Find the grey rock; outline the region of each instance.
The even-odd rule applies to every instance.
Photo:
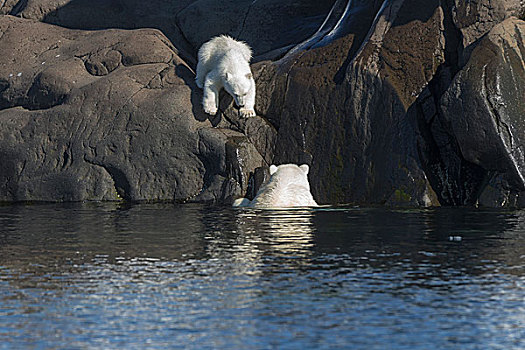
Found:
[[[237,197],[251,197],[265,180],[269,164],[309,163],[312,192],[318,203],[352,203],[366,205],[419,206],[449,205],[524,206],[523,114],[523,28],[524,2],[516,0],[443,1],[407,0],[382,1],[338,0],[323,2],[286,0],[230,1],[206,0],[127,2],[95,0],[8,0],[1,2],[0,13],[23,17],[0,16],[0,201],[35,200],[157,200],[230,202]],[[194,84],[195,53],[201,43],[218,34],[229,34],[252,45],[256,55],[252,69],[257,85],[256,118],[241,119],[228,94],[220,94],[220,113],[212,118],[201,111],[201,92]]]
[[[176,20],[187,39],[196,49],[213,37],[220,34],[227,34],[237,39],[245,41],[252,47],[255,56],[262,55],[268,59],[272,59],[282,54],[283,50],[298,43],[314,33],[322,23],[335,0],[325,1],[306,0],[301,1],[293,0],[200,0],[192,3],[178,13]]]
[[[278,132],[275,144],[275,163],[307,163],[311,165],[310,180],[314,197],[321,203],[347,203],[403,205],[434,205],[438,202],[418,162],[415,124],[405,117],[408,108],[432,77],[438,66],[443,61],[442,12],[436,2],[432,7],[412,2],[393,2],[382,7],[380,3],[359,1],[348,3],[339,1],[337,11],[346,22],[331,21],[334,27],[323,29],[324,35],[317,35],[303,43],[279,61],[269,62],[263,70],[263,81],[271,81],[271,101],[257,110],[277,127]],[[426,36],[420,38],[420,31]]]
[[[525,22],[514,18],[510,18],[495,26],[480,42],[473,51],[471,58],[455,78],[450,87],[442,97],[441,106],[444,123],[449,127],[449,132],[454,135],[462,156],[465,160],[482,168],[485,172],[485,177],[491,181],[498,178],[488,186],[494,191],[498,187],[502,198],[507,197],[512,193],[516,194],[525,190],[525,155],[524,150],[525,112],[525,50],[522,39],[525,35]],[[488,188],[483,189],[484,184],[480,184],[480,192],[487,192]],[[481,194],[481,204],[485,203],[485,194]]]
[[[461,41],[458,49],[462,62],[466,63],[472,51],[476,45],[475,44],[481,37],[487,33],[496,25],[511,17],[523,17],[525,14],[525,2],[522,0],[475,0],[469,1],[453,0],[452,10],[453,22],[456,27],[461,33]]]
[[[0,10],[0,14],[9,14],[41,21],[73,29],[96,29],[119,28],[123,29],[156,28],[162,31],[176,46],[182,56],[189,64],[193,66],[195,54],[200,45],[214,36],[221,34],[228,34],[238,39],[247,41],[254,49],[256,55],[265,54],[268,59],[282,54],[284,49],[299,42],[315,32],[324,19],[334,1],[261,0],[257,1],[247,0],[236,1],[212,0],[152,0],[148,1],[130,0],[124,2],[113,0],[31,0],[17,1],[7,0]]]
[[[215,127],[195,103],[201,98],[193,82],[194,73],[177,55],[168,41],[159,31],[150,29],[132,31],[112,30],[94,32],[71,30],[9,16],[0,16],[0,49],[5,59],[0,63],[1,91],[0,130],[0,201],[36,201],[116,200],[121,198],[133,201],[148,200],[165,200],[188,201],[204,193],[203,200],[222,199],[247,188],[249,173],[263,164],[261,157],[251,144],[239,146],[243,167],[239,171],[228,159],[228,143],[246,136],[228,128]],[[221,185],[220,181],[231,183],[243,179],[235,189]],[[232,173],[238,174],[235,180],[227,176]],[[225,120],[221,126],[230,125]]]
[[[7,14],[24,18],[36,20],[72,29],[95,30],[113,28],[127,29],[154,28],[161,30],[172,43],[176,43],[177,51],[191,66],[194,62],[194,48],[184,37],[175,20],[177,13],[196,0],[179,0],[175,1],[165,0],[151,0],[147,1],[133,0],[127,0],[123,2],[116,0],[7,0],[0,9],[0,14]]]

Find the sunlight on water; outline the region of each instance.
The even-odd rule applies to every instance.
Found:
[[[507,349],[524,347],[525,307],[525,212],[505,212],[458,209],[402,210],[343,208],[308,210],[239,210],[201,205],[157,205],[78,204],[68,205],[0,206],[0,348],[196,348],[305,348],[412,349],[416,348]]]

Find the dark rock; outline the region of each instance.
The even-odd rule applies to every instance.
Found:
[[[279,56],[283,51],[278,49],[288,48],[305,39],[314,33],[322,23],[335,0],[325,1],[308,0],[304,1],[290,0],[261,0],[257,1],[247,0],[200,0],[192,3],[177,14],[177,21],[186,38],[196,49],[211,38],[219,34],[227,34],[233,37],[247,42],[253,49],[255,55],[264,55],[267,59]]]
[[[334,1],[261,0],[255,2],[251,0],[234,1],[216,0],[180,0],[176,1],[160,0],[142,1],[134,0],[123,2],[115,0],[36,0],[14,1],[8,0],[0,10],[0,14],[8,14],[37,20],[73,29],[96,29],[119,28],[125,29],[152,28],[160,29],[176,46],[182,56],[189,64],[193,65],[195,53],[202,43],[219,34],[229,34],[236,38],[247,41],[254,49],[255,55],[266,54],[265,58],[273,58],[284,52],[283,50],[303,40],[314,33],[320,26]]]
[[[270,176],[269,167],[257,167],[250,178],[247,191],[246,192],[246,199],[253,200],[257,194],[261,186],[269,180]]]
[[[2,102],[0,141],[0,185],[0,200],[7,201],[49,200],[54,201],[98,200],[189,200],[203,193],[202,200],[229,198],[246,190],[249,173],[262,164],[262,158],[249,142],[238,147],[243,158],[231,165],[228,156],[228,143],[246,136],[232,130],[215,128],[207,118],[199,119],[202,112],[193,113],[193,95],[199,95],[193,81],[193,73],[177,55],[164,36],[156,30],[119,31],[115,30],[96,32],[74,31],[8,16],[0,16],[0,50],[5,59],[0,64],[0,76],[5,77],[0,98]],[[236,187],[226,186],[237,179],[244,181]],[[239,176],[233,179],[228,177],[232,172]]]
[[[8,0],[1,2],[0,12],[26,18],[0,17],[0,200],[158,200],[231,202],[236,197],[252,197],[266,178],[269,164],[309,163],[312,192],[319,203],[348,203],[403,206],[454,205],[523,206],[525,189],[522,138],[524,120],[523,21],[511,16],[525,15],[523,0],[438,1],[412,0],[379,1],[337,0],[324,2],[287,0],[231,1],[206,0],[127,2],[95,0]],[[252,66],[257,86],[256,118],[241,119],[228,93],[220,94],[220,113],[212,118],[201,111],[202,92],[194,85],[195,55],[199,45],[213,36],[226,33],[249,43],[257,55]]]
[[[187,42],[175,21],[177,13],[196,0],[179,0],[175,1],[161,0],[152,0],[148,1],[130,0],[123,2],[114,0],[7,0],[2,7],[0,5],[0,14],[7,14],[40,21],[71,29],[95,30],[113,28],[127,29],[154,28],[161,30],[177,47],[177,51],[189,64],[193,64],[195,47]]]
[[[88,57],[85,62],[86,69],[90,74],[98,76],[106,75],[110,73],[114,70],[121,64],[122,60],[122,54],[118,51],[111,49],[109,49],[102,52],[96,52]]]
[[[477,43],[466,66],[462,69],[451,67],[441,71],[430,84],[430,89],[420,96],[418,103],[420,132],[423,136],[419,141],[420,154],[425,171],[442,204],[451,205],[473,205],[477,203],[490,206],[512,205],[520,203],[517,194],[523,191],[523,158],[520,144],[525,106],[523,102],[524,77],[522,36],[524,22],[516,19],[509,19],[497,25]],[[450,69],[458,69],[458,73],[452,79],[448,73]],[[435,108],[424,108],[433,104]]]
[[[407,1],[403,4],[395,3],[381,7],[381,3],[355,1],[343,7],[341,18],[349,18],[343,24],[333,21],[333,28],[325,28],[325,36],[317,36],[303,44],[279,61],[271,63],[263,71],[263,81],[272,80],[272,102],[259,111],[278,127],[278,132],[275,144],[275,163],[311,163],[310,180],[314,196],[320,203],[349,202],[364,204],[423,205],[438,204],[417,160],[415,124],[405,118],[407,109],[427,83],[443,59],[442,14],[437,2],[432,6],[423,6],[423,2]],[[312,47],[305,51],[303,47]]]
[[[525,190],[525,155],[524,150],[525,112],[525,49],[522,38],[525,37],[525,22],[511,18],[494,27],[480,42],[473,51],[471,58],[455,78],[441,100],[442,117],[450,132],[455,138],[461,155],[466,161],[483,169],[486,178],[491,181],[489,188],[484,188],[486,182],[479,182],[479,192],[494,191],[499,188],[501,199]],[[481,204],[484,204],[485,195],[481,194]],[[477,199],[478,193],[472,195]]]
[[[452,10],[453,22],[461,34],[461,42],[458,50],[463,64],[466,63],[472,51],[476,45],[475,44],[481,37],[487,33],[496,25],[513,16],[522,16],[525,12],[525,2],[521,0],[476,0],[468,1],[454,0]]]

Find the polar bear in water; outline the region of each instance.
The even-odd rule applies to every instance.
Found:
[[[248,117],[256,115],[254,108],[256,91],[255,90],[255,84],[249,63],[250,62],[252,53],[250,48],[246,43],[238,41],[226,35],[221,35],[210,40],[202,45],[198,53],[198,62],[196,72],[196,85],[204,90],[203,103],[204,112],[214,116],[217,113],[219,101],[219,91],[223,88],[234,98],[235,102],[240,109],[240,113],[241,117]]]
[[[307,207],[318,206],[310,191],[310,187],[307,175],[309,171],[309,167],[306,163],[300,166],[293,164],[278,165],[280,166],[270,165],[270,178],[259,190],[255,198],[251,201],[245,198],[238,199],[233,203],[233,207],[275,208],[298,207]]]

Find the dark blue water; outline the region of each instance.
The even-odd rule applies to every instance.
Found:
[[[237,210],[203,205],[160,205],[76,204],[62,205],[0,206],[0,348],[101,348],[151,349],[160,348],[208,349],[325,349],[342,348],[365,349],[525,349],[525,212],[460,209],[398,210],[348,208],[278,211]]]

